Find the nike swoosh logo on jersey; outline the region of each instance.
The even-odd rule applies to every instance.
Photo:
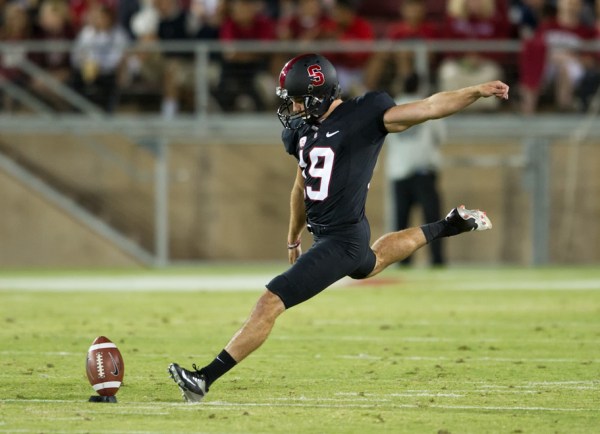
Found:
[[[339,130],[336,131],[332,133],[328,132],[327,131],[326,136],[327,138],[331,137],[337,134],[338,132],[339,134]]]

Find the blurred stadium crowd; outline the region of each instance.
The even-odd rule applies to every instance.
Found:
[[[19,65],[19,56],[27,58],[60,82],[92,101],[108,113],[159,110],[166,119],[193,109],[194,53],[147,48],[158,42],[203,41],[294,41],[300,51],[311,51],[312,41],[449,40],[508,40],[521,42],[519,53],[471,51],[432,53],[430,57],[430,89],[443,90],[499,78],[512,85],[517,108],[527,115],[541,111],[585,111],[600,80],[600,50],[582,49],[582,43],[597,40],[600,30],[600,0],[181,0],[0,0],[0,43],[24,47],[21,51],[0,50],[0,79],[25,89],[57,111],[68,112],[73,110],[54,92],[48,82],[25,72]],[[270,54],[226,50],[211,52],[206,80],[210,81],[211,109],[222,112],[271,110],[275,105],[274,94],[275,80],[288,55],[283,53]],[[414,91],[420,81],[413,51],[326,53],[337,67],[346,97],[372,89],[383,89],[394,95]],[[22,41],[71,42],[71,47],[37,51]],[[0,106],[3,112],[18,112],[26,109],[0,89]],[[497,109],[496,101],[489,99],[473,109],[492,111]]]

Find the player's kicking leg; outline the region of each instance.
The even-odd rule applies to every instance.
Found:
[[[399,261],[409,256],[417,250],[435,239],[457,235],[466,232],[487,230],[492,228],[492,224],[485,212],[478,210],[468,210],[463,205],[452,210],[443,220],[418,227],[410,228],[396,232],[389,233],[376,240],[372,247],[377,259],[375,267],[368,277],[378,274],[391,264]]]
[[[204,396],[208,391],[208,387],[206,377],[193,365],[194,372],[180,367],[177,363],[170,363],[168,370],[172,378],[178,385],[185,401],[190,402],[198,402],[202,400]]]
[[[178,385],[184,399],[189,402],[198,402],[203,399],[212,383],[231,369],[261,345],[267,338],[278,316],[285,311],[285,307],[280,297],[267,290],[259,298],[249,317],[243,326],[232,338],[224,349],[217,356],[213,361],[201,369],[197,369],[193,364],[194,372],[183,368],[176,363],[170,363],[168,370],[172,378]]]
[[[458,233],[450,235],[450,236],[469,231],[480,231],[492,229],[492,223],[484,211],[478,210],[467,210],[464,205],[460,206],[451,210],[444,220],[449,223],[458,230]]]

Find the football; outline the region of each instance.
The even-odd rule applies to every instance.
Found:
[[[103,336],[99,336],[93,342],[88,351],[87,355],[86,370],[88,379],[91,385],[100,396],[114,396],[118,391],[121,386],[124,376],[124,363],[120,352],[116,345],[109,339]]]

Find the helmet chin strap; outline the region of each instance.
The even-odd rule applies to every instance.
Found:
[[[321,99],[317,99],[319,103],[322,108],[318,111],[318,120],[328,111],[332,104],[339,96],[341,92],[341,88],[339,84],[337,84],[329,96]]]
[[[321,123],[320,119],[325,115],[335,100],[339,97],[341,89],[338,83],[329,96],[320,98],[310,95],[305,95],[304,106],[304,110],[300,112],[292,113],[292,97],[288,95],[287,89],[277,88],[277,95],[281,97],[284,101],[280,106],[277,112],[279,119],[284,127],[290,129],[298,129],[303,124],[299,124],[295,127],[291,126],[292,121],[301,118],[306,124],[317,127]]]

